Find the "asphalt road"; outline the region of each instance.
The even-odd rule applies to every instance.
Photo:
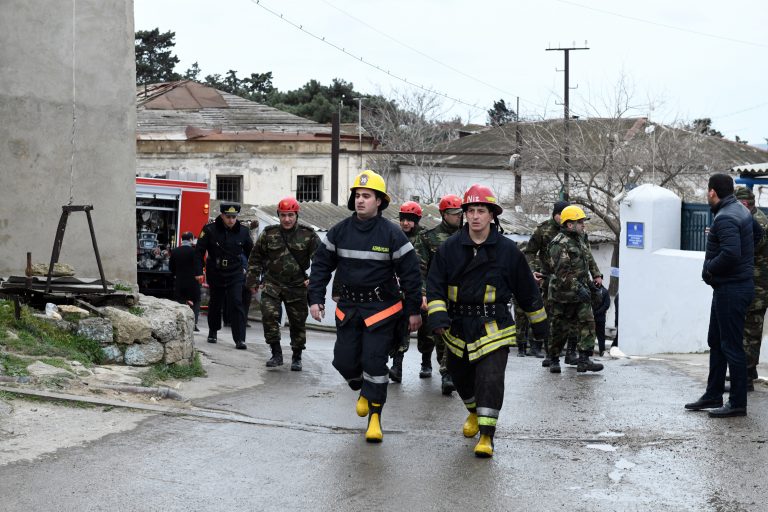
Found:
[[[510,356],[507,370],[506,393],[492,459],[476,459],[471,451],[476,441],[462,438],[461,426],[466,414],[459,398],[440,395],[438,373],[431,379],[418,379],[419,356],[414,345],[406,357],[403,384],[391,384],[383,415],[384,443],[372,446],[364,441],[365,419],[354,414],[355,395],[331,366],[332,337],[327,333],[311,333],[303,372],[290,372],[287,365],[273,371],[261,368],[268,352],[266,346],[252,343],[242,357],[252,362],[255,372],[262,372],[263,384],[200,403],[262,420],[261,425],[164,415],[153,416],[129,432],[108,436],[87,445],[61,450],[30,462],[20,462],[0,467],[0,509],[6,511],[82,511],[419,510],[432,510],[719,511],[768,510],[765,470],[768,466],[767,387],[751,393],[748,417],[715,420],[702,413],[683,411],[683,404],[698,397],[703,389],[702,368],[694,370],[681,363],[646,360],[609,360],[605,371],[587,375],[565,368],[560,376],[545,372],[538,359]]]

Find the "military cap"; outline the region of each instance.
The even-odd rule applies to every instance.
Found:
[[[571,205],[568,201],[561,200],[554,203],[552,214],[553,216],[559,214],[561,214],[564,208]]]
[[[220,202],[220,213],[228,215],[237,215],[240,213],[241,207],[240,203],[228,202]]]
[[[745,200],[754,201],[755,197],[753,191],[746,187],[736,187],[734,194],[737,200]]]

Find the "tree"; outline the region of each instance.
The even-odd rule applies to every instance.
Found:
[[[175,45],[175,32],[171,31],[160,33],[159,28],[147,31],[135,31],[136,84],[143,84],[165,82],[178,80],[182,77],[174,71],[176,65],[179,61],[178,57],[171,53]]]
[[[364,105],[363,125],[368,133],[374,136],[381,144],[381,149],[393,151],[400,150],[408,152],[437,150],[441,145],[456,137],[457,130],[461,125],[460,119],[442,121],[444,109],[439,97],[431,93],[423,91],[406,92],[394,91],[392,99],[386,100],[382,97],[367,99]],[[436,162],[434,157],[429,155],[404,154],[378,155],[370,159],[369,165],[387,179],[389,193],[396,201],[409,200],[414,195],[419,196],[419,201],[425,204],[438,202],[440,196],[453,191],[445,190],[443,176],[435,167]],[[392,172],[399,165],[407,165],[417,167],[416,183],[412,183],[406,191],[402,185],[391,180]]]
[[[517,115],[515,111],[508,108],[503,98],[494,102],[492,108],[487,111],[489,119],[489,124],[493,126],[500,126],[508,123],[513,122],[517,119]]]
[[[698,119],[695,119],[691,122],[684,125],[686,129],[693,132],[705,135],[718,137],[719,138],[723,138],[723,134],[717,130],[716,130],[711,127],[713,121],[709,118],[702,118]]]
[[[190,68],[188,68],[184,75],[183,79],[193,80],[197,80],[202,70],[199,67],[198,62],[194,62]]]

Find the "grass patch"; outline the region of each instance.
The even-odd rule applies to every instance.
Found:
[[[132,290],[133,289],[129,286],[121,283],[115,283],[114,286],[114,290],[117,291],[126,291],[131,292]]]
[[[61,357],[68,360],[76,360],[89,367],[102,362],[103,356],[99,342],[64,331],[45,320],[33,316],[33,312],[29,307],[23,306],[20,320],[16,321],[13,315],[13,304],[9,301],[0,301],[0,344],[12,351],[21,354],[36,356]],[[18,339],[12,339],[6,335],[6,329],[12,329],[18,335]],[[59,363],[48,363],[58,367]]]
[[[137,306],[133,306],[129,308],[128,307],[128,312],[134,315],[140,317],[144,315],[145,309],[141,307]]]
[[[170,380],[190,380],[195,377],[204,377],[207,375],[201,364],[199,353],[196,351],[192,364],[188,365],[180,365],[174,364],[170,365],[162,363],[155,365],[146,371],[142,378],[142,385],[148,387],[154,386],[158,382]]]
[[[0,367],[2,367],[3,373],[6,375],[14,377],[23,376],[28,376],[29,374],[27,367],[30,363],[29,361],[18,357],[8,353],[0,353]]]

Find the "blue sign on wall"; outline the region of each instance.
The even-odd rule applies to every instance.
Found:
[[[636,248],[640,249],[644,248],[644,223],[640,222],[627,222],[626,227],[627,227],[626,244],[626,248]]]

